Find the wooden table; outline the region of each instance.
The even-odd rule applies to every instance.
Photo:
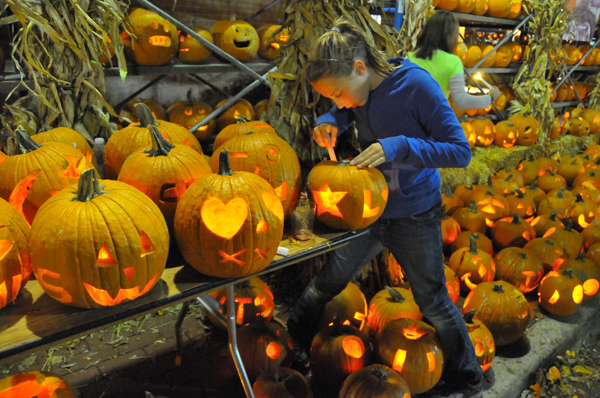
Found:
[[[140,298],[111,307],[99,309],[83,309],[67,306],[53,299],[46,294],[36,280],[29,281],[19,294],[15,302],[0,310],[0,359],[25,352],[29,350],[63,342],[143,315],[162,308],[185,302],[213,291],[225,288],[229,292],[227,300],[233,310],[228,312],[228,329],[234,361],[238,355],[235,339],[235,308],[233,304],[233,286],[237,283],[289,266],[345,245],[366,233],[366,230],[354,231],[316,233],[311,240],[301,243],[285,238],[279,245],[289,249],[289,256],[276,255],[271,264],[263,271],[243,277],[223,279],[205,276],[199,273],[181,259],[174,258],[177,254],[171,255],[167,266],[159,282],[146,294]],[[245,371],[240,361],[238,370],[248,397],[253,397],[251,386],[246,385]]]

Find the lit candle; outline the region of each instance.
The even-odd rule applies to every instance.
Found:
[[[487,88],[491,90],[492,88],[492,87],[488,82],[484,80],[480,72],[477,72],[473,77],[478,80],[482,82]]]

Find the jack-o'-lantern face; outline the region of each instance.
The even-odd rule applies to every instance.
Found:
[[[581,303],[584,295],[582,282],[574,273],[572,269],[561,269],[547,273],[542,280],[538,288],[538,293],[540,306],[552,314],[562,316],[566,316],[574,314]]]
[[[212,53],[205,45],[193,37],[188,33],[180,33],[179,40],[179,51],[178,58],[185,63],[200,63],[209,58]],[[193,27],[194,32],[212,44],[215,44],[212,35],[208,30],[201,27]]]
[[[280,48],[288,42],[290,37],[290,28],[281,30],[281,25],[276,25],[268,24],[260,27],[257,32],[260,40],[260,46],[258,52],[261,57],[270,60],[274,60],[279,52]]]
[[[178,34],[177,29],[171,22],[165,19],[153,11],[140,8],[136,8],[129,16],[135,37],[131,38],[126,32],[122,32],[123,42],[133,56],[136,63],[140,65],[163,65],[169,62],[177,53],[179,46]]]
[[[256,55],[259,48],[259,37],[257,32],[253,26],[247,22],[239,20],[237,21],[219,21],[212,26],[210,31],[213,36],[214,41],[216,45],[233,57],[241,61],[251,61]]]

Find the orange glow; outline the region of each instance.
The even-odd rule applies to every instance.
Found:
[[[140,234],[142,251],[141,253],[141,257],[144,257],[155,252],[155,249],[151,240],[147,234],[143,231],[141,231]]]
[[[544,233],[543,238],[545,238],[551,235],[556,231],[556,227],[552,227],[550,228]]]
[[[94,266],[99,267],[110,267],[116,265],[117,263],[111,252],[109,247],[105,244],[100,248],[100,249],[98,253],[96,265]]]
[[[284,218],[284,214],[283,207],[279,198],[273,191],[263,191],[262,196],[263,200],[267,208],[278,218],[283,222]]]
[[[278,187],[274,188],[276,193],[276,194],[281,201],[285,200],[287,197],[287,185],[288,187],[287,181],[285,181]]]
[[[242,266],[246,263],[245,262],[238,259],[235,257],[242,255],[246,252],[247,252],[247,249],[243,249],[238,252],[233,254],[234,255],[230,255],[221,250],[218,250],[218,252],[223,258],[224,259],[220,260],[221,263],[225,263],[230,261]]]
[[[149,44],[153,46],[164,47],[170,47],[171,45],[171,38],[166,36],[152,36],[147,40],[149,40]]]
[[[428,362],[428,372],[434,372],[436,368],[435,354],[431,351],[430,351],[426,353],[426,354]]]
[[[548,301],[549,304],[553,304],[557,302],[558,301],[560,297],[560,292],[559,294],[558,290],[555,290],[554,292]]]
[[[23,205],[29,192],[36,180],[41,170],[39,169],[34,171],[28,175],[18,182],[13,190],[10,195],[9,199],[9,203],[22,215],[24,215],[23,210]]]
[[[572,295],[573,300],[575,304],[578,304],[582,302],[583,298],[583,287],[582,285],[578,285],[574,287]]]
[[[111,297],[107,290],[100,289],[83,282],[82,283],[87,293],[97,304],[105,306],[112,306],[117,305],[127,299],[129,300],[133,300],[149,291],[159,277],[161,273],[160,271],[146,286],[140,293],[140,286],[127,289],[120,289],[115,297]]]
[[[485,221],[487,226],[491,228],[492,226],[493,228],[494,222],[494,221],[487,218],[486,219]]]
[[[600,284],[598,280],[596,279],[587,279],[583,284],[583,290],[585,295],[590,296],[597,294],[600,288]]]
[[[364,201],[363,212],[363,217],[364,219],[376,216],[380,213],[379,212],[380,207],[378,206],[374,208],[371,208],[371,201],[372,199],[371,194],[371,190],[370,189],[367,189],[363,190]]]
[[[530,236],[529,232],[525,231],[524,233],[523,231],[522,237],[528,241],[531,240],[531,234]]]
[[[38,378],[22,380],[19,380],[17,385],[11,386],[11,388],[6,390],[0,391],[0,397],[5,398],[22,398],[45,397],[52,397],[56,396],[56,390],[65,389],[66,387],[65,382],[54,376],[50,376],[45,378],[40,382]]]
[[[242,152],[238,153],[230,153],[229,156],[231,158],[246,158],[248,157],[248,153],[246,152]]]
[[[406,350],[397,349],[396,354],[395,354],[392,368],[401,374],[403,366],[406,360],[407,353]]]
[[[129,281],[132,281],[135,275],[136,270],[136,266],[132,266],[130,267],[124,268],[123,271],[126,277]]]
[[[7,254],[11,250],[15,243],[14,241],[4,240],[0,240],[0,261],[2,261]]]
[[[477,356],[481,356],[485,353],[485,349],[483,343],[479,342],[475,344],[474,349],[475,347],[475,352]]]
[[[477,287],[477,284],[473,283],[470,279],[470,277],[473,275],[470,273],[465,273],[461,278],[461,279],[470,290],[476,289],[474,288]]]
[[[206,199],[201,206],[201,218],[208,230],[222,238],[226,239],[230,239],[238,233],[246,221],[249,212],[248,205],[245,199],[238,197],[233,198],[225,205],[220,198],[213,196]]]
[[[252,260],[253,262],[257,260],[265,259],[267,258],[267,254],[270,249],[271,248],[267,248],[264,252],[259,249],[260,248],[256,248],[255,247],[254,252],[259,255]]]
[[[524,283],[527,287],[531,282],[532,278],[535,278],[537,275],[538,274],[533,271],[522,271],[521,274],[527,277]]]
[[[482,264],[478,267],[478,271],[479,277],[483,279],[486,274],[487,274],[487,269],[486,269],[484,264]]]
[[[8,294],[7,284],[6,281],[5,281],[0,284],[0,307],[2,307],[6,306]]]
[[[240,325],[244,324],[243,323],[244,318],[245,314],[245,304],[249,304],[253,303],[251,298],[241,297],[235,297],[234,300],[235,302],[239,303],[236,315],[236,323]]]
[[[422,337],[426,333],[423,331],[421,331],[414,328],[412,329],[404,328],[402,334],[403,332],[404,337],[410,340],[416,340]]]
[[[78,159],[70,156],[65,156],[65,160],[67,165],[60,173],[60,175],[70,178],[78,178],[85,169],[87,167],[87,163],[85,157],[82,157]]]
[[[561,265],[565,262],[565,259],[563,258],[558,258],[554,263],[552,267],[553,271],[556,271],[560,266]]]
[[[257,226],[256,231],[257,234],[264,233],[268,232],[269,229],[266,220],[260,220]]]
[[[272,41],[271,46],[274,48],[278,50],[280,47],[279,43],[273,42]]]
[[[343,349],[346,354],[347,355],[352,358],[356,358],[357,359],[362,358],[365,352],[365,347],[363,341],[359,338],[355,336],[348,336],[343,338],[342,345]]]
[[[347,192],[333,192],[329,187],[326,181],[319,191],[313,191],[313,195],[315,202],[317,206],[317,216],[327,212],[335,216],[343,218],[343,216],[340,211],[337,205],[343,199]]]
[[[268,357],[273,360],[275,360],[279,358],[281,354],[281,346],[276,342],[270,342],[267,346],[265,352]]]
[[[584,214],[580,214],[578,218],[578,224],[583,228],[585,228],[590,225],[586,220],[585,216]]]

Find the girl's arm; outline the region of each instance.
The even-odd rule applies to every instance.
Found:
[[[449,81],[450,96],[458,109],[480,109],[489,107],[492,101],[496,99],[500,95],[500,91],[494,87],[489,95],[477,96],[468,94],[465,89],[465,83],[464,74],[460,73],[452,76]]]
[[[353,112],[349,109],[340,109],[334,105],[328,113],[319,116],[315,124],[315,127],[322,123],[326,123],[334,125],[338,128],[338,135],[341,134],[348,129],[354,118]]]

